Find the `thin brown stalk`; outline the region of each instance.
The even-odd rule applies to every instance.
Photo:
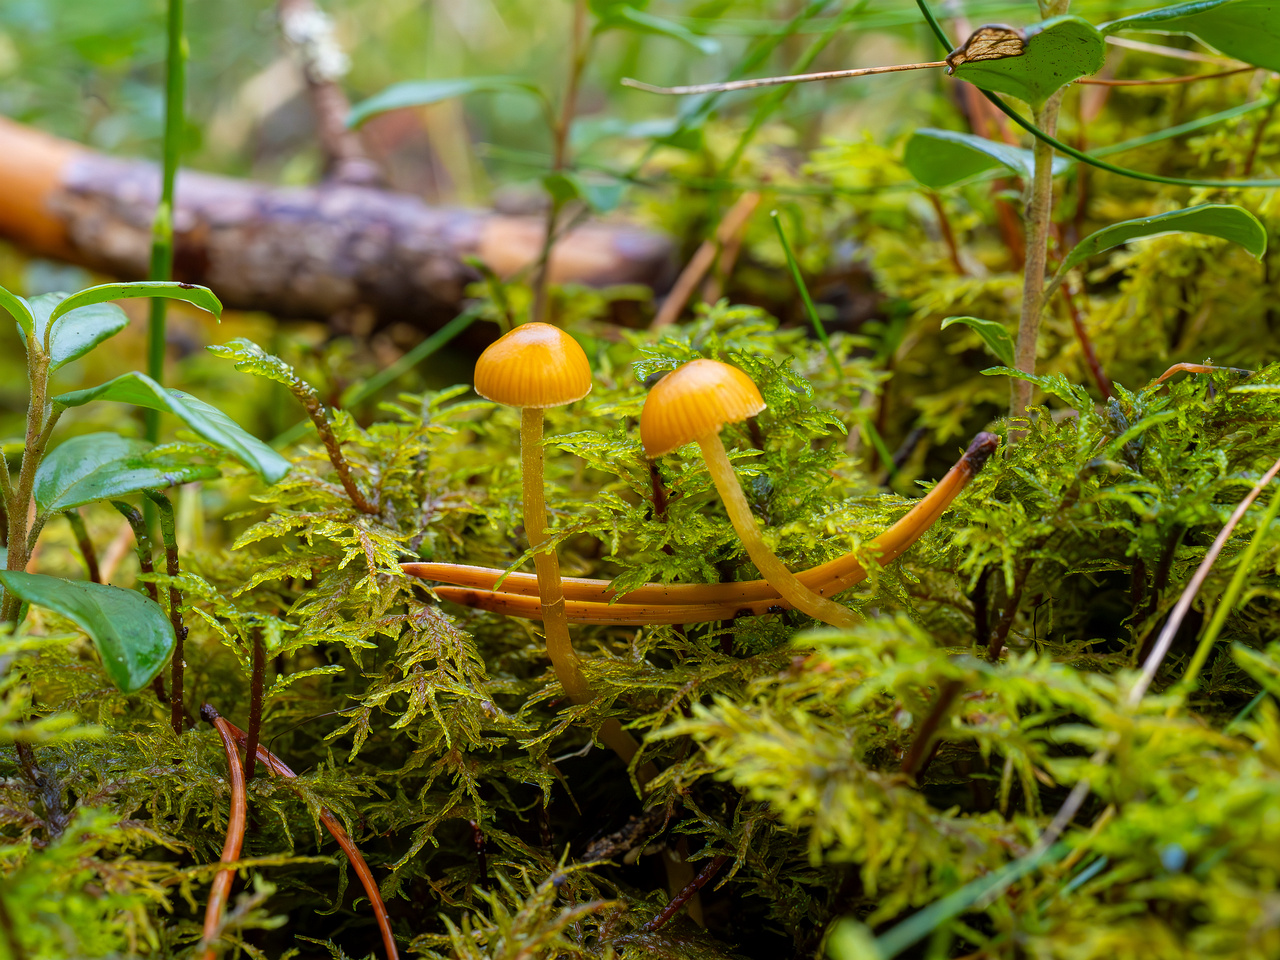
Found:
[[[187,629],[184,625],[181,610],[181,595],[176,586],[176,579],[180,574],[177,542],[172,505],[166,496],[156,491],[147,491],[147,496],[157,505],[166,560],[166,572],[171,579],[168,588],[169,618],[175,634],[175,645],[171,661],[170,702],[171,725],[175,735],[181,734],[186,720],[184,705],[184,652]]]
[[[254,776],[257,759],[257,750],[260,736],[265,664],[265,653],[260,630],[256,629],[252,633],[252,655],[249,722],[246,743],[245,777],[247,781]]]
[[[239,754],[228,723],[209,703],[201,707],[201,717],[215,726],[223,743],[229,769],[230,805],[226,836],[220,860],[222,864],[233,864],[239,860],[247,819],[247,803],[244,772]],[[218,933],[235,874],[233,868],[224,868],[216,875],[211,887],[204,923],[202,941],[204,947],[203,960],[214,960],[217,952],[213,944]]]
[[[954,269],[959,276],[966,276],[968,272],[961,261],[956,239],[951,223],[941,199],[935,191],[927,190],[926,194],[937,216],[940,231],[948,250],[950,260]]]
[[[560,111],[553,130],[553,153],[550,173],[554,175],[563,172],[567,164],[569,133],[575,113],[579,86],[588,56],[589,44],[587,29],[587,0],[575,0],[570,43],[570,71]],[[548,213],[545,233],[534,282],[534,297],[530,320],[537,321],[545,320],[551,256],[557,234],[557,227],[563,204],[553,196]]]
[[[1251,66],[1242,67],[1215,73],[1186,75],[1146,79],[1115,79],[1084,77],[1074,80],[1075,84],[1118,87],[1137,86],[1170,85],[1188,83],[1203,80],[1216,79],[1253,71],[1258,68]]]
[[[1060,289],[1068,308],[1073,328],[1091,375],[1099,392],[1104,400],[1112,398],[1112,392],[1084,323],[1073,292],[1069,283],[1064,283]]]
[[[718,855],[711,860],[678,894],[674,896],[662,911],[642,927],[643,932],[653,932],[660,929],[686,905],[719,871],[730,858],[725,855]]]
[[[743,193],[724,215],[713,236],[702,243],[679,276],[659,311],[650,324],[649,330],[659,330],[674,323],[715,261],[718,249],[724,247],[738,237],[760,201],[761,195],[755,191],[748,191]]]
[[[669,87],[654,86],[631,78],[623,78],[621,84],[646,92],[664,95],[692,95],[727,92],[798,83],[850,78],[924,69],[935,69],[949,66],[945,60],[940,61],[870,67],[775,77],[751,79],[731,82]]]
[[[922,722],[901,763],[901,772],[914,780],[921,772],[938,730],[964,686],[959,679],[949,679],[942,682],[939,686],[934,704]]]
[[[73,509],[66,511],[65,515],[72,529],[79,550],[85,563],[89,581],[95,583],[102,583],[97,554],[83,519],[78,510]]]
[[[319,809],[319,819],[342,849],[359,878],[372,907],[382,936],[388,960],[398,960],[398,951],[390,925],[390,921],[377,884],[366,862],[337,817],[325,807]],[[263,745],[259,745],[256,750],[257,759],[263,763],[270,773],[286,779],[296,779],[298,775]],[[223,720],[231,737],[241,746],[247,745],[248,734],[228,721]]]
[[[1270,123],[1280,100],[1280,95],[1276,95],[1272,100],[1265,111],[1263,116],[1258,120],[1242,172],[1242,177],[1249,177],[1252,173],[1254,166],[1266,129]]]
[[[315,389],[309,384],[296,377],[289,385],[291,391],[303,406],[312,422],[344,489],[352,503],[361,513],[377,514],[380,509],[367,498],[352,476],[350,465],[342,452],[340,444],[335,435],[327,412]]]

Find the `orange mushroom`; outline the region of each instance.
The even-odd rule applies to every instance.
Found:
[[[519,325],[489,346],[478,359],[474,373],[474,389],[483,398],[521,409],[521,441],[524,523],[534,556],[546,648],[556,674],[570,699],[577,704],[588,703],[594,698],[570,638],[558,558],[555,548],[546,546],[549,537],[544,495],[543,429],[545,408],[564,405],[585,397],[592,389],[592,374],[588,360],[580,345],[560,329],[545,323],[532,322]],[[599,738],[629,763],[638,751],[638,743],[611,718],[600,727]],[[657,772],[648,765],[640,773],[652,775]]]
[[[854,627],[861,621],[851,610],[808,589],[773,553],[765,543],[718,434],[725,424],[739,422],[760,413],[766,406],[757,387],[742,370],[714,360],[700,359],[688,362],[658,382],[648,394],[641,416],[641,438],[646,456],[654,459],[690,442],[697,442],[732,524],[748,554],[768,584],[788,603],[817,620],[845,629]]]

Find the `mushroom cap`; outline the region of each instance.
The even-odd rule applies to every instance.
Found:
[[[583,349],[573,338],[555,326],[538,322],[520,324],[490,345],[480,356],[474,369],[474,389],[483,398],[514,407],[543,408],[564,405],[585,397],[592,388],[591,368]]]
[[[648,394],[641,415],[640,427],[645,456],[652,458],[661,456],[685,444],[719,431],[725,424],[742,421],[761,412],[767,406],[754,382],[738,368],[711,359],[697,359],[683,365],[660,380]]]

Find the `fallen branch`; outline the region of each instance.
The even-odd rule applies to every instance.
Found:
[[[510,276],[538,261],[545,225],[541,218],[503,216],[485,210],[431,207],[415,196],[355,184],[330,182],[315,187],[286,188],[183,170],[177,179],[174,278],[211,287],[228,308],[266,311],[283,317],[328,319],[361,313],[381,326],[399,321],[432,330],[454,317],[467,285],[481,277],[465,260],[476,256],[500,276]],[[150,232],[160,185],[158,167],[146,162],[109,157],[0,118],[0,235],[33,253],[76,263],[126,279],[146,277],[150,251]],[[566,233],[557,243],[550,264],[550,281],[600,285],[634,283],[660,286],[667,276],[672,245],[667,237],[635,228],[589,223]]]

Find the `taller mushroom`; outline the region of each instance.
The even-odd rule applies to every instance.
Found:
[[[592,374],[588,360],[580,345],[558,327],[533,321],[516,327],[488,347],[478,359],[474,373],[474,389],[483,398],[521,409],[521,442],[524,524],[534,555],[548,657],[567,694],[576,703],[590,702],[592,695],[570,640],[557,553],[554,548],[542,549],[549,537],[544,496],[544,469],[543,450],[544,410],[583,399],[592,389]]]
[[[718,434],[725,424],[740,422],[763,411],[766,405],[756,385],[743,371],[710,358],[690,361],[660,380],[648,394],[641,416],[641,438],[646,457],[656,458],[690,442],[697,442],[731,522],[749,556],[765,580],[792,605],[817,620],[842,628],[851,628],[859,624],[859,618],[847,608],[808,589],[767,547]]]

